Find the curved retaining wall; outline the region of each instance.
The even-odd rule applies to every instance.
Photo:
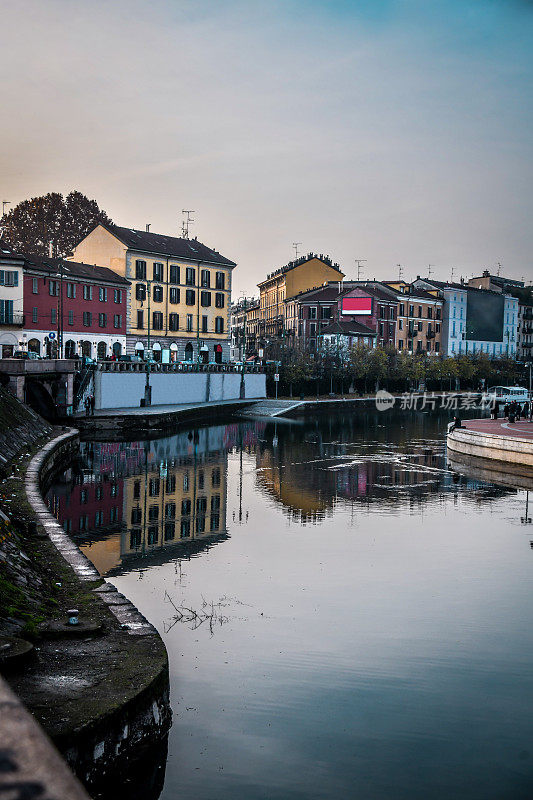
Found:
[[[525,475],[529,475],[533,466],[533,441],[517,437],[486,433],[466,428],[457,428],[447,434],[447,445],[450,452],[455,455],[479,458],[515,465],[514,473],[522,468]]]
[[[132,603],[101,577],[93,565],[65,533],[60,525],[49,512],[42,498],[42,494],[54,473],[72,458],[78,446],[78,431],[69,428],[61,435],[48,443],[31,461],[26,473],[25,486],[28,500],[34,511],[39,524],[44,528],[49,538],[81,582],[91,582],[95,584],[93,591],[98,602],[105,604],[103,611],[112,614],[118,623],[115,627],[123,637],[125,631],[131,636],[131,656],[135,657],[141,642],[155,652],[161,652],[161,658],[154,660],[154,668],[150,674],[133,687],[123,687],[121,698],[103,696],[97,699],[93,714],[80,726],[79,721],[69,730],[68,722],[60,736],[53,736],[53,740],[75,773],[90,787],[110,778],[115,778],[118,770],[139,757],[139,751],[158,745],[165,737],[171,724],[171,711],[169,701],[169,684],[168,661],[163,643],[158,633]],[[86,668],[90,674],[90,661]]]

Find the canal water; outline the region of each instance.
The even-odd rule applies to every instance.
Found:
[[[160,632],[169,651],[173,718],[161,798],[168,800],[326,800],[344,798],[407,800],[524,800],[533,796],[532,706],[533,702],[533,531],[526,507],[526,492],[466,478],[447,470],[444,440],[448,416],[443,413],[339,413],[293,421],[235,422],[188,430],[155,441],[83,443],[78,461],[51,486],[48,504],[99,570],[135,603]],[[135,797],[135,787],[125,788],[124,797]]]

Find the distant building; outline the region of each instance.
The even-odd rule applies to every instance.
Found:
[[[12,357],[16,350],[24,349],[24,340],[23,287],[23,270],[24,260],[23,256],[18,255],[0,241],[0,357],[5,358]]]
[[[517,358],[521,361],[527,362],[533,360],[533,304],[519,302],[517,340]]]
[[[357,321],[376,334],[376,346],[385,347],[396,347],[397,331],[396,327],[397,315],[397,305],[396,294],[388,287],[376,281],[353,281],[345,285],[352,287],[339,299],[339,318],[345,321]]]
[[[403,281],[392,281],[383,283],[395,292],[397,303],[397,350],[406,350],[411,353],[424,353],[438,355],[442,352],[441,342],[442,328],[442,313],[443,301],[440,297],[433,295],[424,289],[415,287]]]
[[[418,278],[412,283],[416,288],[421,288],[444,301],[441,339],[443,354],[449,356],[468,354],[484,353],[491,357],[509,356],[515,358],[517,350],[518,299],[502,292],[471,286],[467,283],[455,283],[438,281],[432,278]]]
[[[247,357],[257,355],[256,348],[256,323],[258,318],[259,300],[255,298],[242,298],[236,303],[231,306],[230,333],[230,359],[233,361],[241,361]]]
[[[172,361],[215,362],[229,361],[230,352],[229,338],[232,272],[236,264],[195,239],[191,240],[115,226],[98,225],[75,248],[73,258],[82,262],[110,267],[132,283],[127,320],[126,341],[127,353],[143,356],[149,347],[155,360],[167,363]]]
[[[491,275],[488,270],[484,270],[482,276],[472,278],[468,281],[468,285],[474,288],[496,291],[502,293],[509,293],[514,289],[524,288],[524,282],[498,275]]]
[[[320,256],[310,253],[269,274],[265,280],[258,284],[260,292],[260,306],[259,333],[260,339],[266,343],[275,338],[286,339],[289,345],[297,334],[298,319],[295,313],[295,305],[288,302],[299,294],[310,289],[318,288],[331,281],[342,282],[344,276],[338,264],[332,262],[330,258],[321,254]]]

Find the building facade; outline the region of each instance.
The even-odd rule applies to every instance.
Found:
[[[128,281],[110,269],[58,259],[32,257],[25,258],[23,287],[25,347],[41,357],[64,357],[69,358],[82,355],[96,359],[110,358],[114,354],[116,358],[126,351],[126,318],[129,288]]]
[[[438,355],[442,352],[441,338],[442,334],[442,312],[443,302],[441,298],[433,295],[423,289],[415,287],[403,281],[384,283],[395,292],[395,298],[397,302],[397,350],[406,350],[410,353],[424,353]]]
[[[415,287],[424,289],[436,297],[443,299],[443,314],[441,338],[443,355],[448,356],[483,353],[491,357],[517,357],[518,298],[497,291],[477,288],[464,283],[447,283],[428,278],[418,278],[414,283]]]
[[[120,227],[99,225],[75,247],[73,258],[86,263],[107,266],[131,282],[130,300],[127,314],[126,345],[127,352],[144,358],[151,354],[155,360],[167,363],[172,361],[217,362],[228,361],[230,356],[230,319],[232,272],[236,264],[194,239],[184,239]]]
[[[256,345],[256,340],[259,305],[259,301],[255,298],[243,298],[231,306],[230,337],[230,359],[233,361],[241,361],[254,356],[258,356]]]
[[[24,258],[14,252],[0,241],[0,357],[5,358],[12,357],[15,351],[24,349],[23,281],[23,272]]]
[[[397,303],[395,295],[389,288],[375,281],[366,282],[350,282],[348,291],[339,298],[338,307],[339,320],[359,322],[376,335],[375,344],[381,347],[396,347],[396,341],[397,331],[396,327],[397,309]]]
[[[533,304],[519,302],[518,313],[517,346],[517,358],[522,361],[527,362],[533,360]]]

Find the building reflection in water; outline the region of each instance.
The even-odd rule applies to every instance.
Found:
[[[197,552],[227,537],[227,453],[239,444],[249,443],[256,435],[253,423],[245,425],[214,426],[179,433],[171,437],[153,441],[101,443],[81,443],[79,458],[56,482],[48,493],[48,505],[68,533],[74,537],[102,575],[119,571],[125,561],[130,569],[136,560],[148,557],[153,561],[159,555],[164,561],[172,555],[164,551],[174,548],[176,556]]]
[[[48,492],[48,504],[67,532],[75,537],[102,575],[142,566],[147,557],[151,562],[191,556],[227,538],[228,453],[239,455],[232,468],[238,481],[238,505],[232,513],[232,522],[246,525],[253,496],[243,497],[244,464],[255,466],[255,488],[275,498],[289,518],[301,523],[316,524],[333,514],[338,504],[366,507],[381,513],[394,513],[402,507],[416,513],[428,502],[457,501],[459,487],[465,502],[486,503],[514,490],[497,486],[473,475],[465,476],[448,469],[443,435],[446,425],[437,415],[336,414],[302,421],[239,422],[196,429],[153,441],[100,443],[82,442],[78,459]],[[395,427],[394,446],[389,443],[391,427]]]

